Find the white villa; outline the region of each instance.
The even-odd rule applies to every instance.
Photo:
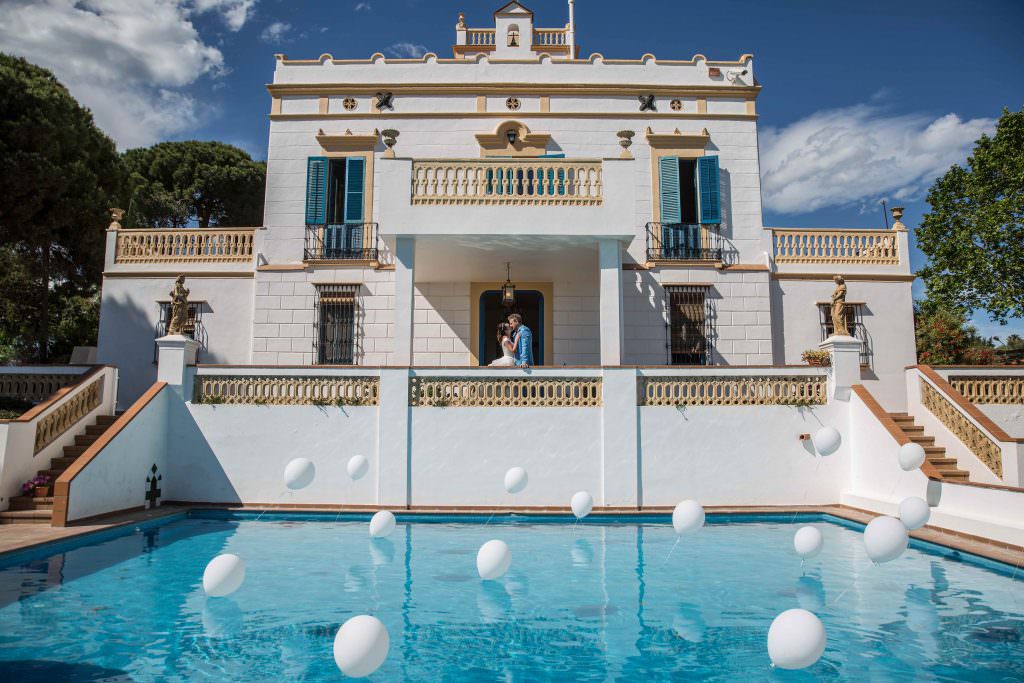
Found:
[[[933,527],[1024,548],[1024,367],[934,368],[916,365],[907,231],[896,208],[891,229],[785,228],[763,226],[758,153],[758,82],[753,58],[611,59],[581,50],[571,3],[568,26],[542,29],[518,1],[499,7],[487,28],[469,28],[460,14],[451,56],[293,59],[277,54],[271,96],[265,219],[259,227],[164,230],[121,229],[116,211],[107,235],[97,366],[0,369],[0,395],[34,399],[35,408],[0,425],[0,511],[0,521],[44,521],[59,526],[169,501],[186,506],[293,506],[338,509],[566,509],[574,492],[589,491],[599,512],[667,510],[686,497],[712,507],[757,509],[811,505],[894,515],[904,497],[926,498]],[[534,368],[487,367],[498,353],[495,327],[508,312],[519,312],[534,333]],[[316,478],[302,490],[285,489],[281,472],[300,456],[315,464]],[[846,281],[848,336],[834,333],[829,307],[838,275]],[[529,472],[529,487],[513,495],[501,487],[505,472],[516,465]],[[180,302],[170,335],[171,292],[179,275],[190,293]],[[38,473],[54,480],[51,497],[28,482]],[[366,477],[350,476],[346,463],[364,457]],[[921,457],[904,469],[896,455],[906,449]],[[803,363],[809,349],[826,365]]]

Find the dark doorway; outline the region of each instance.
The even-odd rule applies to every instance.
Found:
[[[497,337],[497,325],[512,313],[519,313],[523,318],[523,322],[532,332],[534,361],[536,365],[544,365],[545,351],[543,342],[544,336],[544,322],[543,318],[544,302],[542,293],[534,290],[515,290],[515,304],[510,308],[503,307],[500,290],[487,290],[482,293],[480,299],[480,328],[479,332],[480,346],[478,353],[480,365],[488,365],[502,354]]]

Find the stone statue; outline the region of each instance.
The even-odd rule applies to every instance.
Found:
[[[175,283],[174,288],[170,294],[171,298],[171,311],[167,331],[167,335],[184,335],[189,323],[189,304],[188,300],[189,290],[184,287],[185,275],[179,275]]]
[[[834,280],[837,286],[831,297],[831,315],[833,327],[833,335],[844,336],[851,336],[847,326],[847,319],[846,314],[847,310],[846,303],[847,288],[843,276],[835,275]]]

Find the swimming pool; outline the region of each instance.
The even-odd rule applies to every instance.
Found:
[[[910,680],[1003,681],[1024,679],[1024,583],[1004,567],[915,542],[897,561],[873,567],[864,550],[858,526],[822,516],[731,518],[709,516],[706,528],[678,543],[667,517],[595,519],[574,526],[563,518],[448,518],[404,516],[389,539],[370,541],[365,517],[235,514],[202,511],[117,536],[117,532],[5,558],[0,566],[0,680],[138,680],[326,681],[342,679],[330,653],[338,625],[360,612],[376,615],[388,627],[392,650],[373,680],[441,681],[648,680]],[[806,671],[771,670],[765,644],[768,627],[778,613],[796,606],[816,612],[829,632],[823,659]],[[231,598],[207,598],[200,585],[204,567],[213,556],[228,551],[247,560],[246,582]],[[474,568],[477,548],[492,537],[507,541],[513,553],[512,567],[501,581],[480,581]],[[817,525],[826,537],[823,553],[803,566],[791,547],[793,532],[806,522]]]

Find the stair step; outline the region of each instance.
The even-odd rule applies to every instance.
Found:
[[[948,471],[938,470],[944,479],[960,481],[969,481],[969,472],[961,470],[954,470]]]
[[[941,457],[946,451],[945,447],[935,446],[925,446],[923,448],[927,457],[932,456],[937,456]]]
[[[84,453],[88,446],[79,446],[65,446],[63,449],[63,453],[64,457],[73,459],[78,457]]]
[[[75,436],[74,445],[79,446],[86,446],[90,445],[96,441],[99,437],[99,435],[80,434]]]
[[[924,427],[915,425],[901,425],[901,429],[908,434],[908,437],[911,433],[918,434],[924,434]]]
[[[85,434],[89,436],[99,436],[103,434],[107,429],[109,425],[91,425],[86,427]]]
[[[112,415],[100,415],[96,417],[96,424],[108,426],[112,424],[116,421],[117,417]]]
[[[65,457],[51,458],[50,465],[51,469],[58,469],[63,471],[72,465],[77,458],[73,456],[69,456]]]
[[[38,471],[38,475],[48,476],[52,482],[56,480],[64,471],[64,469],[44,469]]]
[[[48,509],[39,509],[35,510],[11,510],[0,512],[0,524],[49,524],[52,519],[52,510]]]
[[[957,461],[955,458],[941,457],[934,457],[932,458],[927,458],[927,462],[938,468],[950,466],[957,467]]]
[[[909,436],[910,441],[926,447],[930,446],[934,446],[935,437],[930,436]]]
[[[53,505],[53,497],[14,496],[10,500],[10,510],[14,511],[27,510],[52,509]]]
[[[903,412],[892,412],[887,414],[893,418],[903,418],[910,417],[909,413]]]

